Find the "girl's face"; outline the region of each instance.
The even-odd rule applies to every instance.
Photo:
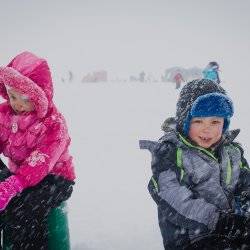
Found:
[[[30,112],[34,110],[34,106],[32,102],[25,96],[24,96],[17,91],[13,89],[8,89],[7,91],[12,109],[18,114],[23,113]]]
[[[189,138],[193,141],[200,146],[204,148],[209,148],[214,144],[219,141],[222,135],[223,128],[224,122],[224,118],[218,117],[194,117],[196,118],[192,118],[189,131]]]

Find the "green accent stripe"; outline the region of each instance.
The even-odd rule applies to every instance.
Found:
[[[192,145],[192,144],[185,139],[180,133],[179,136],[183,143],[190,147],[195,148],[201,151],[209,156],[215,160],[218,161],[214,155],[212,153],[205,149],[201,147]]]
[[[243,165],[242,161],[240,161],[240,165],[239,166],[240,168],[244,168]]]
[[[241,169],[245,169],[249,171],[250,171],[250,168],[248,166],[244,165],[243,164],[241,160],[239,167],[240,166]]]
[[[159,191],[157,182],[156,181],[152,175],[151,179],[153,183],[154,187],[158,193],[158,191]]]
[[[181,148],[177,148],[176,155],[176,160],[177,166],[180,170],[181,172],[180,181],[183,179],[184,173],[182,161],[182,150]]]
[[[232,176],[232,168],[230,159],[229,158],[227,165],[227,169],[226,184],[229,185],[230,184]]]

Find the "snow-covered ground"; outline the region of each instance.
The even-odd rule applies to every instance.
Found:
[[[69,203],[71,237],[73,249],[136,250],[140,249],[151,250],[162,249],[161,238],[157,223],[156,208],[147,191],[147,183],[151,173],[150,164],[150,156],[148,152],[139,150],[138,140],[142,138],[156,138],[161,135],[160,125],[169,112],[174,110],[176,95],[173,85],[167,84],[113,83],[85,84],[75,83],[57,85],[56,99],[61,109],[67,118],[72,138],[72,145],[71,150],[75,158],[77,181],[74,193]],[[69,97],[71,101],[67,101]]]
[[[166,117],[174,114],[176,101],[179,93],[171,83],[91,83],[83,84],[78,82],[56,84],[55,98],[60,110],[66,115],[72,139],[71,151],[74,156],[77,178],[74,192],[69,202],[69,213],[71,240],[73,250],[163,250],[161,237],[158,225],[156,208],[147,191],[147,183],[151,174],[150,163],[151,159],[150,152],[139,150],[138,139],[151,139],[155,140],[163,134],[159,127]],[[238,127],[241,123],[243,127],[242,135],[238,138],[246,144],[250,134],[245,128],[248,117],[238,117],[245,110],[244,99],[239,97],[241,93],[232,85],[224,85],[236,100],[236,118],[232,122],[232,127]]]

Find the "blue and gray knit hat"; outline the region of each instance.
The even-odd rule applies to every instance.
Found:
[[[224,122],[223,133],[228,129],[230,123],[230,119],[233,115],[234,110],[232,101],[227,95],[225,90],[219,85],[215,83],[212,80],[204,79],[192,81],[186,84],[181,91],[177,104],[176,118],[177,126],[177,131],[181,133],[185,136],[187,136],[189,131],[190,122],[193,117],[206,117],[215,116],[224,118]]]

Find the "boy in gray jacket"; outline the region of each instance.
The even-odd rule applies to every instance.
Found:
[[[246,244],[250,241],[249,234],[249,228],[247,218],[248,212],[241,208],[235,198],[244,194],[247,201],[250,188],[250,171],[248,164],[243,155],[243,150],[239,144],[233,141],[240,131],[228,131],[230,119],[233,115],[233,103],[221,86],[210,80],[193,80],[185,85],[182,90],[178,101],[174,128],[172,118],[170,128],[164,123],[165,134],[158,142],[140,141],[140,148],[149,149],[152,154],[152,177],[149,182],[148,189],[158,208],[158,218],[165,249],[185,249],[190,243],[203,236],[216,234],[233,240],[238,244]]]

